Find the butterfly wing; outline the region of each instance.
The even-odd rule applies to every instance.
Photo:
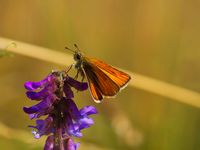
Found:
[[[82,65],[84,73],[88,81],[90,89],[90,91],[93,97],[96,102],[100,102],[103,98],[104,96],[106,97],[110,97],[114,96],[119,92],[120,88],[112,79],[94,64],[90,62],[86,60],[83,61]]]
[[[100,90],[90,78],[88,78],[89,85],[91,94],[92,94],[92,96],[95,101],[95,102],[100,103],[103,98],[103,96]]]
[[[125,87],[130,79],[132,78],[127,74],[107,64],[101,61],[94,58],[91,58],[87,57],[84,59],[88,60],[86,61],[96,65],[99,69],[103,72],[111,79],[121,88]]]

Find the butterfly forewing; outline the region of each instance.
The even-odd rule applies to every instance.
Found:
[[[101,61],[94,58],[92,58],[86,57],[85,59],[92,64],[95,65],[103,72],[111,79],[121,88],[123,88],[128,82],[131,78],[129,75],[109,65]]]

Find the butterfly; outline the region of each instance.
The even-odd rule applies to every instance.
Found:
[[[100,103],[103,99],[104,97],[107,98],[113,97],[122,89],[127,85],[131,78],[128,74],[121,71],[109,65],[102,61],[95,58],[91,58],[86,56],[82,53],[80,51],[77,45],[75,43],[74,45],[76,49],[77,50],[72,50],[67,47],[65,48],[72,51],[73,51],[74,55],[73,54],[74,59],[76,62],[74,65],[77,70],[77,73],[75,77],[76,79],[80,73],[83,78],[82,77],[82,81],[86,77],[92,97],[96,103]]]

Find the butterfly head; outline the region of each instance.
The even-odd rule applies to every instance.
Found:
[[[80,51],[75,51],[74,55],[73,56],[74,60],[76,61],[80,61],[82,58],[82,53],[81,55]]]
[[[67,47],[65,47],[66,49],[71,51],[72,53],[73,51],[73,57],[76,62],[78,62],[82,60],[83,55],[80,51],[77,45],[75,43],[74,45],[75,49],[74,50]]]
[[[76,44],[74,44],[75,49],[71,49],[67,47],[65,47],[66,49],[71,51],[72,53],[73,51],[73,57],[76,62],[75,67],[76,69],[80,70],[81,67],[83,62],[83,55]]]

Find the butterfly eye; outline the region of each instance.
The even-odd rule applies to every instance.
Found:
[[[74,60],[78,61],[79,60],[81,59],[81,55],[77,53],[75,54],[74,55]]]

